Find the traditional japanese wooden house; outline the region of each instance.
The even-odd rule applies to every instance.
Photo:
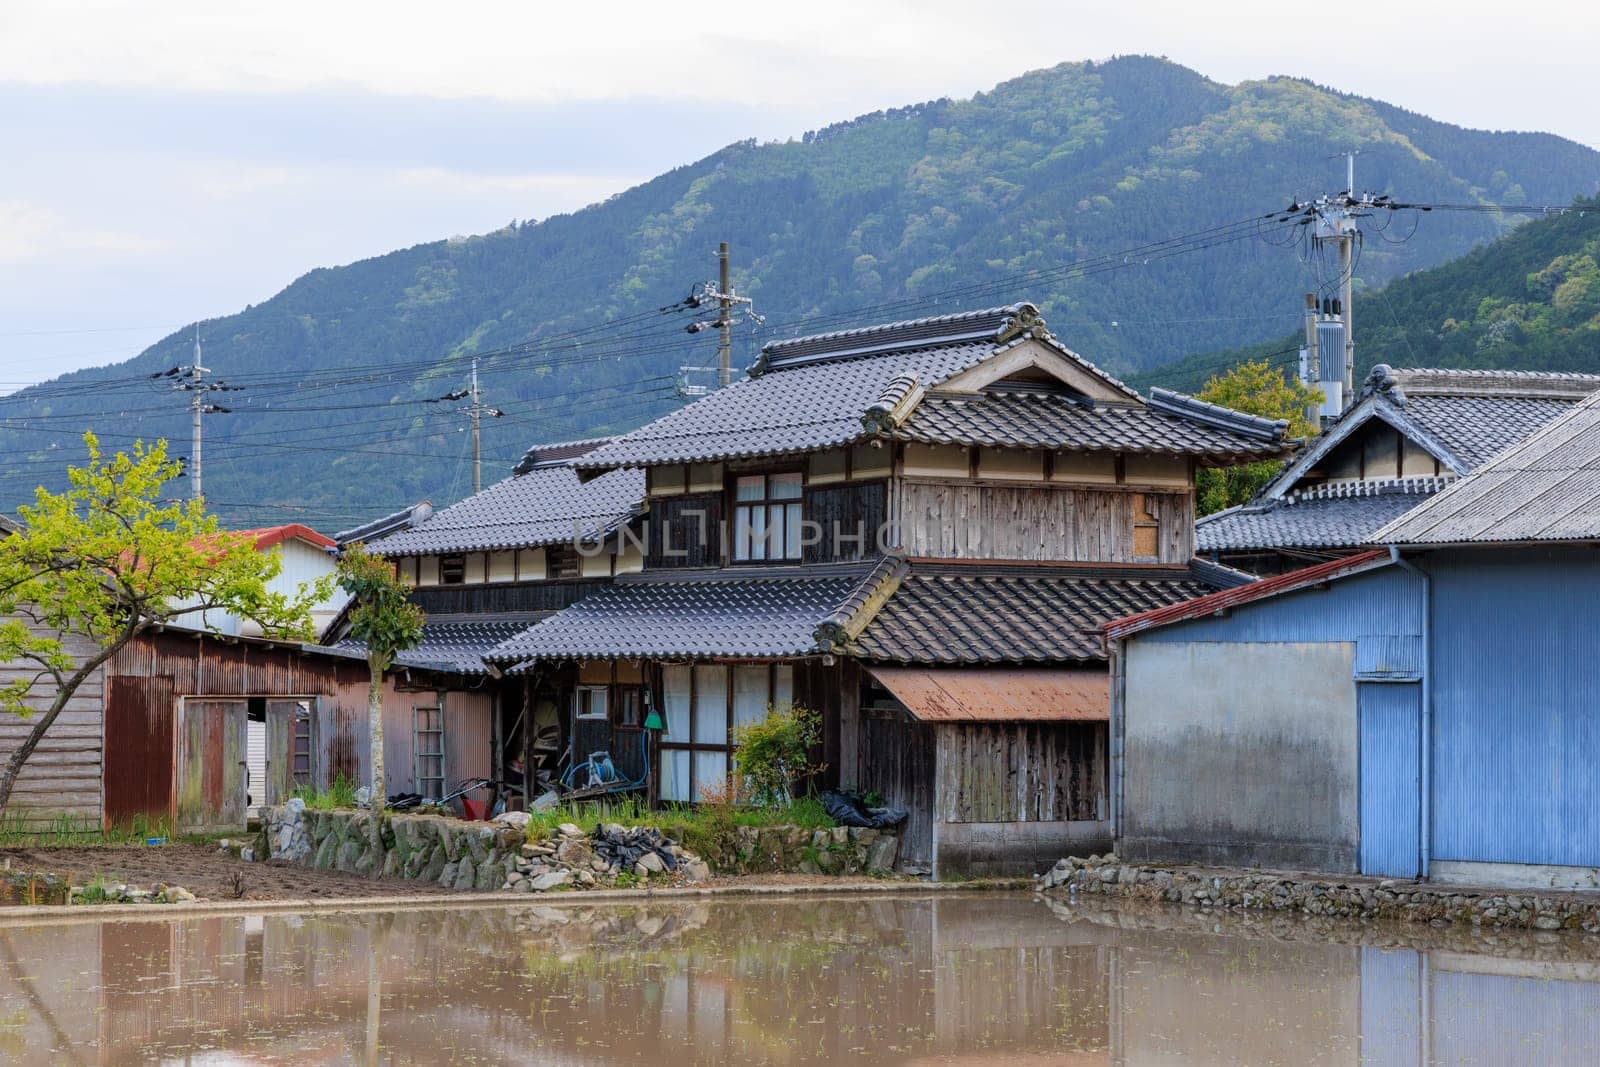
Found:
[[[447,702],[415,709],[414,719],[401,724],[410,756],[400,767],[414,763],[420,770],[409,778],[417,792],[436,797],[457,782],[440,767],[465,746],[481,752],[488,778],[521,784],[531,795],[540,766],[551,773],[569,750],[585,753],[613,742],[612,760],[624,775],[643,777],[643,750],[625,737],[594,736],[585,717],[574,735],[569,711],[580,683],[576,665],[543,676],[536,687],[523,678],[505,679],[483,658],[493,647],[643,565],[637,540],[620,537],[644,504],[644,475],[638,470],[622,470],[584,481],[572,467],[573,460],[607,443],[602,439],[535,446],[529,450],[508,477],[440,512],[421,505],[335,535],[341,546],[359,542],[392,561],[414,587],[412,598],[427,614],[421,645],[398,656],[397,666],[453,679],[454,685],[493,705],[487,730],[480,735],[473,724],[458,723]],[[353,656],[364,653],[340,619],[330,630],[329,643]],[[397,768],[390,766],[392,792]]]
[[[1256,574],[1275,574],[1359,552],[1378,530],[1565,412],[1600,387],[1600,374],[1497,370],[1400,369],[1381,364],[1372,369],[1355,404],[1301,449],[1252,501],[1199,519],[1195,547],[1202,556]]]
[[[596,482],[641,470],[647,479],[644,517],[617,534],[642,565],[495,646],[487,661],[539,693],[572,678],[571,729],[615,752],[647,747],[650,796],[660,802],[693,802],[727,780],[738,726],[762,718],[771,704],[794,701],[823,713],[822,784],[872,792],[912,812],[901,853],[910,864],[941,874],[1023,870],[1067,852],[1107,846],[1107,674],[1097,626],[1116,615],[1176,602],[1244,580],[1237,572],[1193,560],[1193,470],[1283,453],[1285,426],[1159,390],[1146,399],[1060,344],[1030,304],[1015,305],[770,343],[746,379],[571,460],[572,468]],[[653,740],[643,730],[651,710],[666,728]]]

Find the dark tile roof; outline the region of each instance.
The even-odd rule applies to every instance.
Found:
[[[357,527],[338,532],[334,536],[335,545],[343,546],[360,542],[369,542],[415,526],[432,517],[435,511],[429,503],[423,502],[371,521]]]
[[[1019,304],[771,342],[746,378],[577,458],[575,465],[584,470],[785,454],[837,446],[863,438],[873,417],[1027,340],[1035,340],[1098,381],[1108,392],[1138,403],[1137,393],[1054,340],[1031,304]]]
[[[491,649],[553,613],[543,612],[486,617],[481,615],[455,616],[430,616],[424,626],[422,642],[415,648],[396,656],[396,666],[466,674],[487,674],[484,657]],[[338,651],[365,657],[365,644],[347,637],[331,646]]]
[[[1276,428],[1263,434],[1242,421],[1236,428],[1186,418],[1156,407],[1133,403],[1089,403],[1060,393],[1005,390],[964,397],[928,395],[895,432],[897,438],[926,443],[962,443],[1002,447],[1192,455],[1225,459],[1278,455],[1284,451],[1281,425],[1244,416],[1240,418]]]
[[[1362,482],[1334,483],[1295,493],[1280,499],[1262,499],[1201,518],[1196,525],[1196,552],[1220,552],[1283,548],[1353,548],[1371,543],[1376,532],[1447,486],[1452,479],[1432,476]]]
[[[619,438],[576,461],[581,469],[696,461],[793,453],[841,445],[863,437],[862,415],[898,376],[912,375],[924,383],[941,381],[987,359],[995,348],[990,342],[973,342],[843,361],[803,365],[741,380]]]
[[[513,474],[524,474],[538,467],[564,463],[586,454],[607,443],[611,438],[594,438],[580,440],[536,445],[529,448],[513,470]]]
[[[875,584],[896,561],[871,561],[859,564],[798,567],[753,567],[626,576],[498,645],[489,656],[496,663],[521,663],[533,660],[636,657],[707,658],[751,658],[805,655],[816,651],[815,631],[821,622],[859,600],[863,588]]]
[[[1600,540],[1600,393],[1574,406],[1562,416],[1379,532],[1375,540],[1387,544],[1441,544]]]
[[[1449,450],[1465,471],[1473,470],[1506,448],[1520,441],[1571,408],[1573,400],[1537,396],[1422,395],[1409,397],[1404,410],[1409,419]]]
[[[1180,602],[1248,581],[1248,576],[1211,566],[1023,565],[913,561],[897,589],[857,637],[853,653],[868,661],[931,664],[969,664],[1102,662],[1106,657],[1098,629],[1112,619]]]
[[[499,550],[572,542],[576,534],[589,541],[628,521],[643,506],[644,475],[638,470],[616,470],[583,482],[569,465],[559,464],[533,467],[525,473],[512,476],[436,514],[423,523],[371,543],[372,550],[390,555]]]

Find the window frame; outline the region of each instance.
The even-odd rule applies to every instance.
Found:
[[[439,555],[439,582],[440,586],[451,585],[466,585],[466,553],[450,553]],[[453,568],[455,576],[453,578],[449,576]]]
[[[687,669],[688,688],[685,694],[690,738],[675,738],[667,732],[652,740],[650,756],[650,794],[653,803],[697,805],[701,802],[698,798],[686,800],[661,797],[664,755],[680,752],[688,753],[685,763],[687,782],[683,784],[693,798],[697,779],[697,762],[704,756],[723,760],[725,782],[734,769],[734,755],[738,747],[734,739],[738,722],[735,715],[736,673],[740,667],[764,667],[766,675],[766,705],[795,702],[801,681],[795,663],[780,661],[732,662],[728,661],[695,661],[657,665],[650,688],[663,715],[667,715],[668,695],[663,667],[669,666]],[[699,701],[699,670],[712,667],[720,668],[724,673],[723,690],[725,742],[701,741],[695,710]],[[786,669],[788,673],[786,683],[787,701],[780,701],[779,675]]]
[[[1130,493],[1132,543],[1130,547],[1133,560],[1141,562],[1156,561],[1160,560],[1161,542],[1161,517],[1151,506],[1152,494],[1141,492]],[[1152,530],[1154,539],[1153,551],[1146,554],[1139,551],[1140,530]]]
[[[729,563],[738,565],[759,564],[789,564],[802,562],[804,555],[804,534],[806,474],[803,466],[760,470],[730,471],[727,491],[730,526]],[[780,509],[783,516],[781,543],[784,554],[775,556],[769,553],[774,541],[771,532],[770,520],[773,509]],[[795,496],[778,497],[773,495],[773,479],[791,476],[796,479],[798,492]],[[740,480],[760,477],[762,495],[758,498],[741,499],[739,493]],[[753,515],[761,514],[763,534],[757,539],[753,525],[746,527],[741,521],[741,514]],[[749,531],[749,548],[761,543],[763,553],[760,557],[750,554],[741,556],[747,527]],[[796,543],[789,545],[790,507],[795,509],[794,531]]]
[[[612,683],[612,695],[607,699],[613,729],[634,731],[641,730],[646,716],[645,705],[645,686],[641,683]],[[628,721],[627,712],[630,707],[633,713],[632,721]]]
[[[573,712],[574,721],[609,721],[611,714],[610,685],[606,683],[582,683],[575,686],[573,693]],[[593,710],[593,696],[598,693],[602,701],[602,710],[597,713]],[[585,701],[585,696],[591,699]]]

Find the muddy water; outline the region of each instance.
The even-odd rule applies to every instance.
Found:
[[[1593,947],[1556,935],[1505,935],[1313,925],[1281,918],[1242,919],[1178,909],[1069,908],[1020,894],[722,900],[713,903],[159,918],[0,927],[0,1059],[7,1063],[542,1063],[1002,1063],[1020,1067],[1043,1063],[1546,1064],[1600,1062],[1600,970]]]

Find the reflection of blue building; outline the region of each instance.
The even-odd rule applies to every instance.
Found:
[[[1117,664],[1113,700],[1113,809],[1120,852],[1134,859],[1174,859],[1478,882],[1582,886],[1600,885],[1600,618],[1600,401],[1593,397],[1374,535],[1380,549],[1126,619],[1108,626]]]

